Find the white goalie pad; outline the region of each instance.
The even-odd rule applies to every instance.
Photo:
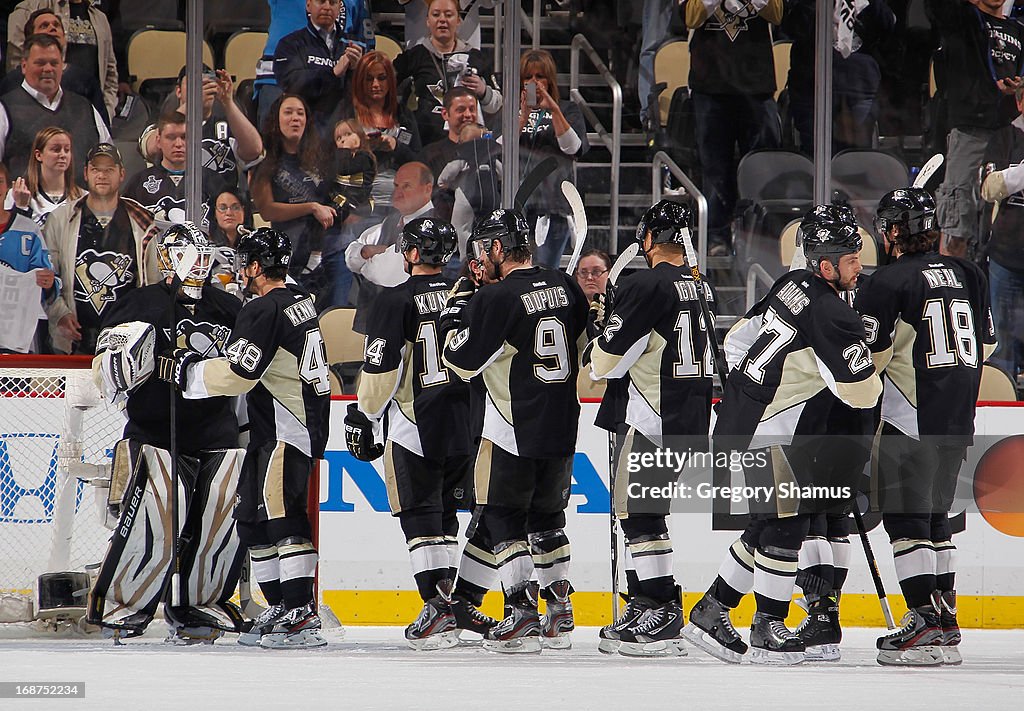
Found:
[[[104,397],[111,402],[115,402],[119,394],[127,393],[142,384],[153,372],[155,364],[155,329],[152,324],[136,321],[117,325],[103,331],[97,345],[97,350],[107,349],[101,353],[101,364],[100,368]]]

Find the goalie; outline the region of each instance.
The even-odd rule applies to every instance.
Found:
[[[118,521],[89,600],[88,620],[126,638],[143,634],[162,599],[172,639],[182,644],[215,639],[226,631],[237,631],[243,618],[230,602],[240,571],[240,552],[232,514],[243,450],[237,448],[239,431],[232,399],[224,396],[191,401],[175,395],[178,491],[172,491],[170,386],[153,376],[154,354],[174,347],[190,349],[205,358],[220,355],[242,305],[238,299],[208,284],[213,248],[192,222],[172,225],[154,246],[165,281],[133,291],[117,302],[104,321],[93,363],[94,379],[108,401],[123,404],[128,420],[114,453],[108,507]],[[174,558],[174,525],[179,535],[181,603],[174,607],[165,598]],[[172,499],[178,496],[178,522],[172,521]],[[179,288],[175,274],[184,274]]]

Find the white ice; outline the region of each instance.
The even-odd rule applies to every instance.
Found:
[[[86,682],[86,697],[80,700],[0,700],[0,709],[91,709],[170,710],[298,709],[302,711],[382,709],[508,709],[624,711],[674,709],[813,709],[817,711],[874,711],[884,709],[943,711],[1021,709],[1024,703],[1024,630],[964,630],[962,667],[902,669],[880,667],[875,663],[874,644],[879,629],[845,629],[841,661],[782,668],[726,665],[689,646],[688,657],[654,660],[601,655],[597,650],[597,628],[583,628],[573,634],[573,649],[532,655],[501,655],[473,648],[418,653],[404,646],[401,628],[348,627],[346,637],[321,650],[275,651],[239,647],[230,634],[210,647],[174,647],[163,643],[157,629],[120,647],[96,637],[65,639],[0,639],[0,681],[43,682]]]

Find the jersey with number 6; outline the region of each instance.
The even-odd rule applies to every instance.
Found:
[[[250,441],[255,444],[279,441],[292,445],[308,456],[319,459],[323,456],[329,429],[330,385],[325,347],[312,297],[296,286],[287,284],[245,304],[239,314],[223,358],[201,361],[190,370],[184,397],[188,398],[247,393],[247,408],[250,425]]]
[[[825,281],[806,270],[795,270],[781,277],[766,296],[735,324],[726,337],[724,347],[730,370],[723,400],[718,412],[715,434],[750,437],[749,446],[753,448],[792,443],[794,436],[825,434],[828,413],[837,399],[851,407],[861,409],[874,407],[882,390],[865,341],[864,327],[858,315]]]
[[[995,348],[996,336],[992,322],[987,281],[979,267],[971,261],[930,252],[903,255],[895,262],[878,269],[867,284],[858,291],[855,304],[863,319],[867,334],[867,341],[879,371],[883,371],[882,418],[910,436],[933,435],[961,438],[962,443],[969,443],[974,434],[974,418],[983,362]]]
[[[468,455],[473,452],[469,411],[469,385],[443,367],[437,324],[452,284],[439,275],[414,275],[403,284],[383,290],[374,302],[368,319],[363,371],[359,382],[358,397],[360,409],[372,418],[388,417],[387,437],[418,455],[437,461],[450,456]]]
[[[513,455],[535,458],[565,457],[574,454],[580,409],[576,386],[580,348],[585,337],[588,302],[576,281],[561,272],[535,266],[513,271],[498,283],[482,287],[470,301],[464,313],[463,328],[450,337],[444,351],[444,362],[457,374],[467,380],[481,372],[487,392],[482,436]]]

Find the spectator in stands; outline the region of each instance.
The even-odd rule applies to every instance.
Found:
[[[569,238],[571,209],[560,190],[561,181],[574,181],[573,162],[588,150],[585,121],[579,109],[573,102],[559,99],[555,62],[547,50],[532,50],[524,53],[520,61],[520,104],[519,109],[520,175],[524,176],[536,165],[549,156],[555,156],[559,165],[534,192],[526,205],[526,217],[533,227],[537,248],[533,263],[556,268]]]
[[[322,161],[323,151],[306,103],[301,97],[284,93],[275,104],[263,128],[267,153],[265,160],[256,168],[251,180],[251,191],[256,210],[275,228],[289,235],[293,248],[289,274],[308,287],[319,287],[310,280],[321,261],[324,231],[333,226],[336,216],[335,209],[327,205],[330,181],[325,179],[327,172]]]
[[[69,200],[77,200],[83,192],[76,182],[72,146],[72,136],[65,130],[55,127],[46,127],[38,133],[33,143],[26,174],[26,182],[30,195],[29,214],[41,228],[46,222],[48,217],[55,209]],[[8,194],[5,200],[5,208],[10,209],[14,203],[13,194]]]
[[[231,76],[224,70],[213,71],[204,65],[202,86],[203,108],[202,143],[203,187],[204,195],[215,196],[223,190],[239,188],[239,170],[248,171],[263,158],[263,142],[258,130],[243,113],[235,101]],[[161,158],[157,137],[156,125],[151,125],[143,132],[140,141],[144,156],[151,163],[160,162]],[[182,66],[179,72],[175,90],[176,112],[187,117],[187,90],[186,67]]]
[[[27,18],[36,10],[47,9],[57,14],[68,37],[66,56],[68,64],[97,77],[103,92],[106,116],[113,116],[117,104],[118,76],[111,29],[106,15],[91,0],[24,0],[14,10],[9,18],[10,28],[7,63],[9,70],[14,68],[23,58],[23,45],[26,41],[25,30]]]
[[[479,12],[481,8],[493,8],[497,0],[458,0],[460,22],[457,33],[458,37],[463,40],[471,47],[479,50],[481,46],[481,38]],[[427,23],[427,3],[417,0],[398,0],[405,8],[404,28],[405,48],[411,48],[428,36]]]
[[[412,114],[405,105],[399,103],[395,71],[391,60],[381,52],[371,51],[361,57],[354,71],[352,81],[351,101],[343,115],[358,120],[370,141],[370,148],[377,160],[377,170],[371,194],[377,212],[384,215],[390,206],[395,172],[400,165],[417,159],[422,149],[418,127]]]
[[[447,128],[447,134],[424,147],[420,160],[427,165],[433,175],[440,175],[449,164],[458,158],[458,149],[461,132],[465,126],[479,123],[478,103],[475,96],[467,87],[458,86],[450,89],[444,95],[441,116]],[[439,216],[449,220],[453,211],[455,185],[437,184],[433,200]]]
[[[448,90],[458,86],[467,88],[479,102],[483,115],[493,115],[502,108],[502,96],[493,77],[491,64],[484,54],[457,37],[458,28],[460,23],[457,0],[428,0],[427,27],[430,35],[395,58],[395,69],[399,83],[411,76],[418,101],[415,115],[424,146],[444,137],[446,120],[442,117],[443,97]]]
[[[731,223],[737,197],[735,156],[737,144],[741,155],[753,150],[778,148],[780,141],[780,119],[774,97],[776,87],[770,25],[779,25],[783,15],[783,0],[752,0],[748,2],[706,3],[702,0],[688,0],[680,6],[687,28],[694,31],[689,43],[691,62],[689,81],[695,117],[697,148],[704,180],[703,187],[709,203],[709,254],[716,257],[728,254],[731,248]]]
[[[44,237],[58,274],[62,278],[60,294],[47,310],[54,349],[59,353],[94,354],[102,317],[109,307],[126,292],[161,278],[154,259],[148,265],[145,256],[147,243],[157,231],[152,214],[136,201],[120,196],[120,188],[125,176],[122,158],[116,147],[108,142],[93,147],[88,153],[84,172],[88,191],[84,196],[63,205],[53,212],[44,229]]]
[[[350,295],[350,300],[357,305],[353,328],[356,332],[365,333],[368,308],[384,287],[394,286],[407,280],[404,261],[397,247],[401,239],[401,232],[407,222],[420,217],[435,216],[431,199],[433,187],[433,177],[428,167],[423,163],[411,162],[400,167],[396,173],[393,195],[393,211],[379,224],[368,229],[346,249],[346,262],[355,279],[354,295]]]
[[[998,347],[988,360],[1015,379],[1024,369],[1024,86],[1018,86],[1015,91],[1016,104],[1021,114],[1011,124],[995,131],[985,154],[981,194],[983,199],[999,205],[998,213],[992,226],[990,239],[987,245],[989,282],[993,320],[998,338]]]
[[[21,65],[25,79],[21,86],[0,97],[0,159],[6,162],[12,175],[19,176],[24,175],[33,142],[38,132],[46,126],[59,126],[75,137],[74,156],[76,165],[84,165],[89,147],[110,140],[110,133],[102,118],[84,97],[71,93],[64,93],[60,86],[63,70],[63,62],[60,44],[52,35],[34,35],[25,41],[25,53]]]
[[[75,65],[68,64],[65,58],[60,88],[80,95],[89,100],[108,126],[110,118],[101,84],[95,75]],[[62,48],[66,47],[66,35],[61,19],[51,9],[41,9],[33,12],[26,21],[25,32],[26,37],[36,34],[48,34],[56,37]],[[0,83],[0,96],[20,86],[24,79],[20,64],[8,72]]]
[[[586,295],[588,302],[592,302],[597,294],[604,294],[607,288],[608,274],[613,263],[607,252],[597,249],[590,249],[582,253],[576,269],[575,275],[577,282]]]
[[[310,120],[324,138],[329,136],[346,100],[346,87],[349,72],[353,69],[365,50],[365,43],[346,33],[344,20],[340,17],[342,0],[306,0],[306,6],[309,17],[305,27],[283,37],[277,45],[274,61],[274,73],[277,84],[283,92],[300,96],[311,109]]]
[[[21,178],[10,181],[6,167],[0,162],[0,191],[7,192],[9,184],[14,203],[11,210],[0,207],[0,274],[5,277],[3,309],[0,313],[0,353],[13,353],[40,352],[33,345],[33,337],[39,320],[35,314],[40,312],[40,291],[44,303],[55,296],[55,274],[38,225],[31,218],[29,207],[31,196],[25,180]],[[15,289],[7,278],[9,269],[26,275],[15,280],[18,285]],[[34,272],[34,278],[26,276],[28,272]]]
[[[442,170],[437,183],[455,191],[451,222],[456,229],[459,239],[459,254],[463,261],[468,256],[466,247],[473,226],[478,216],[487,215],[501,206],[501,148],[489,130],[475,123],[468,123],[460,129],[457,157]]]
[[[643,0],[642,17],[641,21],[642,33],[640,48],[637,84],[640,106],[640,125],[647,126],[649,115],[648,105],[654,81],[654,67],[657,51],[670,35],[670,23],[677,0]],[[657,114],[657,106],[654,113]]]
[[[226,275],[226,281],[233,279],[233,264],[234,248],[240,236],[239,227],[252,229],[246,202],[237,190],[228,188],[214,198],[214,220],[211,226],[209,237],[211,242],[215,245],[213,275]]]
[[[156,125],[156,143],[160,152],[160,160],[152,166],[133,175],[124,187],[123,194],[141,205],[151,212],[156,220],[167,226],[171,223],[184,222],[186,214],[185,176],[186,164],[186,120],[184,115],[174,111],[160,116]],[[204,199],[201,221],[205,229],[209,227],[209,207]]]
[[[1018,114],[1012,94],[1022,85],[1024,28],[1018,21],[1005,18],[1002,10],[1003,2],[996,0],[972,0],[968,2],[944,0],[928,2],[925,7],[941,37],[945,67],[949,130],[944,180],[936,192],[937,218],[942,235],[941,251],[957,256],[966,256],[969,245],[977,246],[980,209],[976,197],[977,175],[990,140],[996,131],[1009,125]]]

